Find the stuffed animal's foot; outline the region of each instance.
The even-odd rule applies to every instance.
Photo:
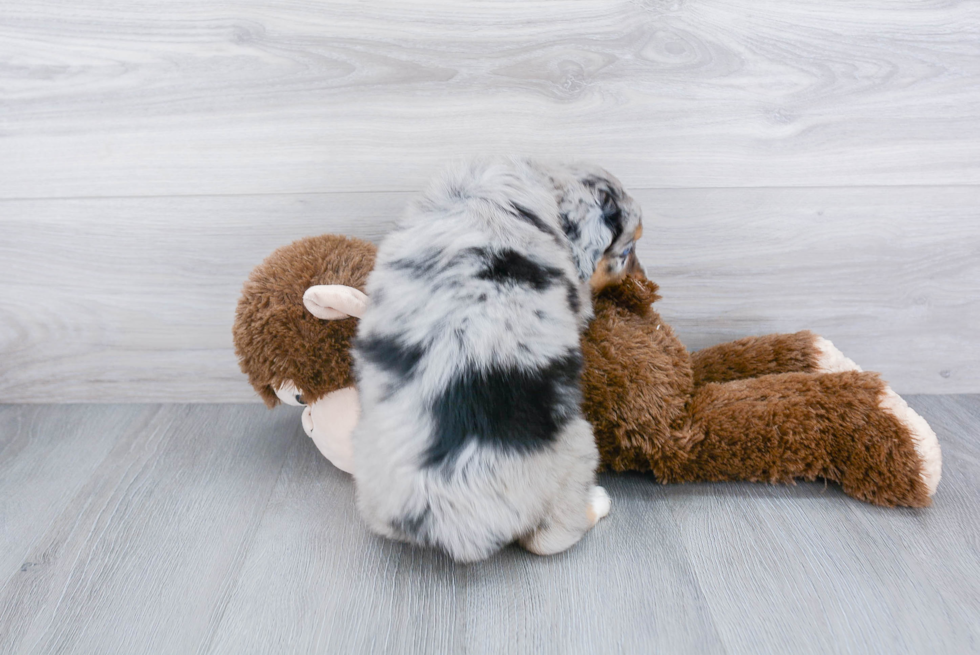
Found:
[[[822,337],[817,336],[814,342],[814,347],[817,352],[817,359],[814,372],[819,373],[832,373],[850,371],[862,371],[862,368],[853,361],[847,357],[828,340]]]
[[[609,495],[603,487],[599,486],[594,486],[590,493],[588,510],[588,514],[592,524],[594,525],[600,520],[609,514],[611,507],[611,501]]]
[[[890,387],[886,386],[879,397],[879,407],[895,416],[911,434],[916,453],[921,460],[920,477],[927,490],[928,496],[934,495],[941,477],[941,450],[935,433],[924,419],[919,415],[897,394]]]

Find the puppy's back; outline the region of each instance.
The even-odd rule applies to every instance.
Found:
[[[581,418],[578,380],[581,367],[578,327],[589,308],[558,224],[556,202],[533,168],[519,162],[474,164],[448,172],[414,207],[379,248],[377,265],[367,284],[372,304],[361,320],[355,354],[362,399],[362,420],[354,436],[359,508],[371,527],[385,536],[442,547],[459,560],[479,559],[539,526],[568,480],[590,480],[596,464],[591,431]]]

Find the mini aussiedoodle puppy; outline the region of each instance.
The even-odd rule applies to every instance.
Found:
[[[598,455],[591,426],[581,415],[580,372],[583,364],[579,337],[592,314],[591,292],[640,269],[632,246],[641,233],[641,210],[616,179],[598,167],[578,165],[548,166],[528,160],[481,160],[455,166],[436,180],[380,245],[376,265],[366,285],[371,302],[360,322],[354,353],[363,416],[353,436],[358,509],[372,530],[392,538],[440,548],[459,561],[482,560],[515,539],[534,554],[553,554],[571,547],[610,509],[607,493],[595,484]]]

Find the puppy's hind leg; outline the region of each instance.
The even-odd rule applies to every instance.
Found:
[[[552,555],[566,550],[575,544],[602,518],[609,513],[610,503],[608,495],[602,487],[591,485],[587,492],[588,501],[584,502],[581,494],[577,494],[573,503],[567,498],[558,499],[549,514],[535,530],[520,540],[521,545],[531,552],[540,555]]]
[[[598,521],[610,512],[610,499],[605,490],[595,484],[595,471],[598,461],[598,455],[591,427],[586,421],[575,421],[565,436],[566,451],[557,466],[566,476],[552,500],[549,510],[539,525],[530,533],[520,539],[520,545],[537,555],[549,555],[564,551],[579,541]]]

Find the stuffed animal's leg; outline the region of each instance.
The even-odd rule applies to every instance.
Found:
[[[905,404],[876,374],[854,371],[824,374],[786,373],[724,383],[709,383],[697,390],[690,402],[684,424],[675,424],[674,442],[685,453],[663,477],[665,482],[741,480],[777,482],[822,478],[840,483],[847,494],[878,505],[927,506],[939,480],[941,468],[940,447],[930,426]]]
[[[706,348],[691,354],[695,385],[752,378],[764,375],[795,372],[812,373],[827,373],[853,370],[860,371],[860,367],[841,353],[831,342],[809,331],[803,331],[792,334],[774,334],[756,337],[751,337]]]

